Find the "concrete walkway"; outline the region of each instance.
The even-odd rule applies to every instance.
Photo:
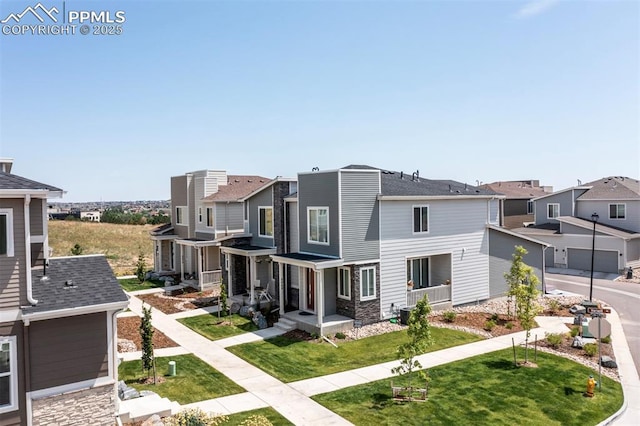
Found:
[[[272,328],[253,333],[248,333],[212,342],[177,322],[173,317],[154,309],[153,325],[189,352],[193,353],[249,392],[189,404],[182,407],[198,407],[207,412],[229,414],[271,406],[295,425],[327,425],[350,424],[348,421],[313,401],[308,397],[370,382],[393,377],[392,369],[400,364],[397,360],[347,371],[285,384],[225,350],[228,346],[266,339],[282,333],[282,331]],[[613,424],[617,426],[638,425],[640,417],[640,384],[617,313],[613,312],[607,316],[612,325],[612,343],[618,364],[625,398],[622,409],[601,425]],[[511,347],[513,338],[517,345],[524,342],[526,332],[518,332],[421,355],[419,359],[424,369]],[[567,317],[537,317],[538,328],[531,330],[531,340],[537,335],[540,340],[545,333],[566,332]],[[130,306],[131,311],[141,313],[141,300],[132,296]]]

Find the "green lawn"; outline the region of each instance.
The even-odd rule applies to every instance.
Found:
[[[118,281],[124,290],[130,292],[140,290],[144,290],[154,288],[163,288],[165,285],[164,281],[155,280],[147,281],[140,283],[137,278],[131,278],[129,279],[118,279]]]
[[[395,360],[397,347],[407,341],[407,335],[405,330],[365,338],[358,340],[339,343],[337,349],[327,343],[320,343],[300,341],[281,336],[263,341],[233,346],[226,349],[284,382],[290,382],[344,371],[374,364]],[[479,336],[459,331],[441,328],[432,327],[431,332],[435,343],[428,350],[434,351],[483,339]]]
[[[262,415],[269,419],[270,422],[275,426],[284,426],[293,425],[288,420],[275,410],[269,407],[270,408],[265,408],[259,409],[228,415],[228,422],[222,424],[225,426],[238,426],[249,417],[255,415]]]
[[[390,379],[370,383],[316,396],[313,399],[357,425],[421,425],[425,424],[436,425],[471,424],[476,425],[595,425],[616,412],[621,407],[623,400],[622,390],[619,383],[604,377],[602,391],[596,390],[595,398],[587,398],[583,396],[589,374],[594,374],[593,370],[567,359],[544,353],[538,353],[537,360],[538,368],[514,367],[512,361],[512,351],[508,349],[429,369],[431,379],[428,400],[424,402],[396,402],[391,399]]]
[[[193,355],[188,354],[177,356],[156,358],[156,365],[158,376],[162,376],[167,381],[157,385],[143,385],[138,383],[138,379],[146,376],[141,369],[141,360],[122,362],[118,370],[120,380],[124,380],[128,385],[140,390],[151,390],[162,396],[178,402],[184,404],[245,392],[243,388],[237,385],[219,372]],[[173,377],[166,376],[168,369],[168,363],[171,359],[176,362],[177,375]]]
[[[178,319],[179,322],[211,340],[216,340],[258,330],[258,327],[249,319],[236,314],[225,316],[219,318],[217,313],[207,314],[187,318]]]

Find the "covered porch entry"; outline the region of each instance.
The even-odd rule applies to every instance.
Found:
[[[276,294],[272,260],[269,256],[276,253],[276,249],[244,244],[233,246],[221,246],[220,250],[225,259],[225,270],[227,278],[227,291],[228,297],[245,294],[249,295],[249,304],[252,305],[264,300],[268,301],[275,300]]]
[[[179,252],[181,281],[185,284],[202,291],[212,288],[222,282],[222,272],[220,262],[220,243],[212,240],[192,239],[179,239],[175,241],[178,246]]]
[[[343,265],[343,259],[298,253],[289,253],[285,254],[271,255],[271,259],[278,264],[278,298],[280,305],[280,315],[296,323],[297,328],[312,333],[317,333],[321,335],[349,329],[353,327],[353,319],[336,314],[337,282],[337,268]],[[288,265],[299,270],[299,291],[298,310],[286,313],[284,307],[286,303],[285,298],[286,287],[285,268]]]

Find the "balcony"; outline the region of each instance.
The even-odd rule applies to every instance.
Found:
[[[414,307],[417,303],[417,302],[423,298],[426,293],[430,304],[436,304],[451,301],[451,285],[441,285],[437,286],[415,289],[407,292],[407,306]]]

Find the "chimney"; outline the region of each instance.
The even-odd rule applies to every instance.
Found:
[[[0,158],[0,171],[6,173],[11,173],[12,163],[13,165],[13,159],[7,158]]]

